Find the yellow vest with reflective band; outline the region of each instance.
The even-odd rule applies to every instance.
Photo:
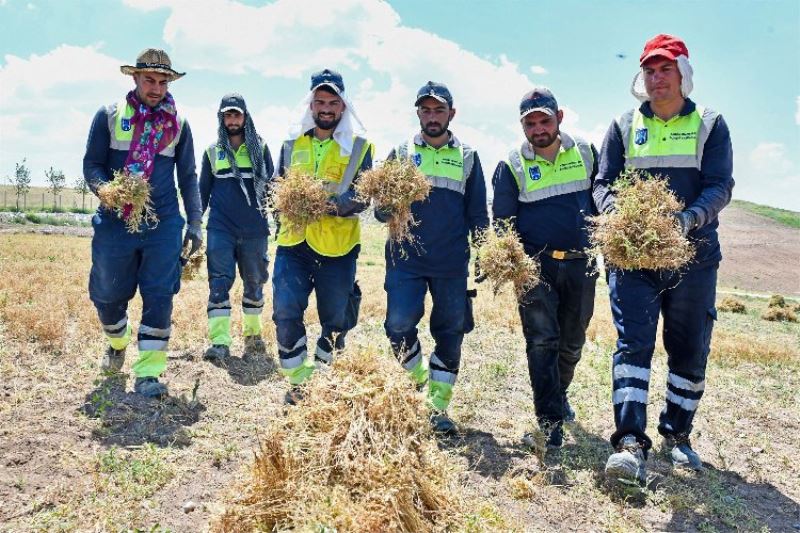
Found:
[[[232,167],[224,150],[220,149],[216,143],[209,146],[206,152],[212,167],[212,173],[217,177],[224,177],[233,176],[233,172],[224,172]],[[237,165],[240,169],[244,169],[241,173],[242,178],[252,178],[252,164],[249,153],[244,142],[234,153],[235,160]]]
[[[560,195],[586,190],[590,189],[594,158],[590,144],[582,139],[572,137],[561,131],[561,146],[554,162],[538,157],[529,147],[526,141],[521,147],[510,152],[507,164],[516,177],[519,191],[518,201],[528,203]]]
[[[661,168],[701,168],[703,149],[712,129],[718,114],[711,110],[698,106],[690,114],[674,116],[665,122],[657,116],[647,117],[638,109],[629,112],[618,119],[624,147],[626,166],[640,169]]]
[[[107,112],[110,137],[110,148],[123,151],[129,151],[133,134],[133,124],[131,120],[136,110],[125,100],[117,104],[110,106]],[[175,157],[175,148],[179,141],[182,133],[183,119],[178,116],[178,133],[169,145],[160,151],[159,154],[166,157]]]
[[[316,161],[311,135],[303,135],[295,140],[284,142],[282,160],[285,168],[293,168],[323,181],[325,189],[330,195],[340,195],[347,192],[368,151],[372,149],[372,144],[360,137],[355,137],[351,156],[341,156],[339,145],[333,139],[332,144],[326,151],[321,161]],[[290,232],[285,224],[281,225],[276,241],[279,246],[293,246],[305,241],[316,252],[323,256],[336,257],[345,255],[360,243],[360,221],[357,215],[346,217],[323,215],[321,220],[307,225],[304,232]]]
[[[449,144],[437,149],[425,144],[419,134],[412,139],[396,148],[397,159],[409,158],[427,178],[431,186],[455,191],[463,195],[465,192],[468,178],[471,173],[474,162],[474,151],[454,137]],[[411,146],[415,147],[412,153]]]

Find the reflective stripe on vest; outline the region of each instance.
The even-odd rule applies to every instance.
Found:
[[[342,195],[347,193],[371,145],[363,138],[356,136],[350,156],[341,155],[338,143],[330,147],[320,163],[315,165],[311,138],[305,134],[297,139],[284,142],[282,149],[282,160],[284,168],[294,168],[322,180],[325,190],[330,194]],[[357,215],[345,217],[323,215],[322,219],[307,226],[304,232],[289,232],[285,225],[281,225],[277,240],[278,246],[293,246],[304,241],[315,251],[321,255],[335,257],[346,255],[360,242],[360,222]]]
[[[518,198],[520,202],[529,203],[560,195],[567,194],[589,189],[591,185],[590,179],[594,163],[594,159],[590,144],[579,138],[571,138],[562,133],[562,143],[567,139],[571,147],[559,152],[553,164],[541,164],[541,160],[533,160],[524,158],[520,149],[512,150],[509,154],[508,164],[517,179],[519,194]]]
[[[209,146],[206,151],[208,157],[211,164],[211,171],[214,176],[218,178],[228,178],[235,177],[232,168],[224,150],[220,149],[216,143]],[[243,179],[253,179],[252,164],[246,145],[242,144],[234,155]]]
[[[446,150],[438,149],[427,149],[416,144],[413,139],[396,147],[397,159],[407,158],[411,160],[426,176],[431,186],[451,190],[465,195],[468,178],[472,171],[474,163],[474,149],[462,143],[458,146],[449,146]],[[438,168],[435,161],[425,157],[424,154],[434,152],[444,158],[450,156],[449,160],[457,164],[448,164]],[[410,146],[414,146],[414,155],[411,154]],[[421,157],[417,159],[412,156],[417,154]],[[457,168],[460,162],[460,169]]]
[[[687,115],[677,115],[666,122],[655,116],[648,118],[638,109],[630,111],[621,116],[617,121],[622,137],[627,166],[641,169],[658,168],[701,168],[704,146],[718,116],[715,111],[698,106],[693,112]]]
[[[114,104],[107,109],[108,126],[110,134],[110,141],[109,145],[111,149],[126,151],[130,149],[133,133],[133,124],[131,120],[135,112],[134,108],[126,101]],[[182,133],[183,119],[178,117],[178,133],[171,143],[158,154],[167,157],[175,157],[175,148],[181,137]],[[120,113],[120,109],[125,110]]]

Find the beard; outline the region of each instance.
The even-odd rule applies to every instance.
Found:
[[[426,124],[420,124],[422,130],[427,136],[432,137],[438,137],[444,134],[448,131],[449,125],[449,120],[447,123],[441,124],[434,122],[429,122]]]
[[[337,126],[341,119],[341,116],[337,118],[321,118],[318,114],[313,116],[313,119],[316,126],[323,130],[333,130]]]
[[[552,135],[544,134],[537,135],[533,137],[528,139],[531,144],[535,147],[541,148],[545,148],[553,144],[557,139],[561,130],[557,129]]]
[[[240,135],[244,133],[244,126],[227,126],[226,130],[229,136],[235,136]]]

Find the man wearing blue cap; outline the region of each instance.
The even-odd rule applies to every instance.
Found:
[[[472,329],[471,305],[467,292],[468,263],[470,254],[469,235],[474,239],[489,226],[484,178],[477,152],[459,140],[448,128],[456,112],[450,90],[443,84],[430,81],[418,91],[415,103],[421,131],[391,151],[387,159],[408,158],[425,174],[432,187],[428,199],[411,204],[412,215],[418,224],[411,227],[412,241],[399,244],[386,244],[386,271],[387,313],[385,329],[395,355],[420,389],[428,383],[428,402],[434,411],[430,421],[434,430],[445,435],[457,429],[445,412],[451,400],[460,365],[463,335]],[[435,342],[435,347],[426,366],[418,336],[417,326],[424,313],[424,298],[430,290],[433,304],[429,328]],[[385,222],[392,213],[378,210],[375,216]]]
[[[495,221],[511,224],[520,236],[527,255],[539,258],[542,282],[520,298],[519,310],[525,338],[529,373],[537,418],[549,448],[561,447],[563,439],[562,422],[574,420],[575,415],[567,400],[567,393],[585,341],[585,333],[593,313],[596,273],[584,250],[588,247],[587,216],[594,214],[591,185],[597,171],[597,151],[591,143],[560,130],[563,115],[552,92],[544,87],[537,87],[525,94],[520,102],[520,120],[526,141],[510,152],[508,160],[498,164],[493,179],[494,194],[493,213]],[[527,445],[534,445],[533,434],[527,433],[522,440]]]
[[[277,249],[273,274],[273,317],[276,327],[280,368],[292,386],[286,396],[287,403],[293,404],[303,396],[299,386],[309,378],[317,366],[331,364],[335,350],[343,349],[346,332],[356,325],[361,293],[355,281],[356,260],[360,250],[360,223],[357,215],[368,206],[356,200],[353,185],[361,171],[371,168],[374,148],[363,136],[363,128],[350,101],[346,98],[343,79],[339,73],[326,69],[312,75],[310,91],[304,102],[304,114],[300,122],[292,126],[289,139],[283,143],[277,168],[278,174],[282,176],[291,168],[321,179],[330,196],[330,213],[300,231],[290,231],[287,225],[281,225],[277,237]],[[322,328],[313,357],[308,357],[306,332],[303,317],[311,290],[316,290],[317,308]]]
[[[242,311],[242,324],[245,354],[264,354],[265,348],[261,334],[261,314],[264,306],[263,287],[268,278],[267,241],[269,230],[264,210],[266,202],[266,185],[273,172],[272,158],[268,148],[256,131],[252,118],[241,95],[232,93],[222,97],[217,115],[218,121],[218,140],[208,147],[204,155],[200,180],[200,192],[203,212],[209,208],[207,257],[209,289],[208,314],[208,326],[211,345],[205,352],[205,358],[212,361],[222,361],[230,355],[231,333],[231,305],[229,293],[235,280],[237,264],[243,284]]]

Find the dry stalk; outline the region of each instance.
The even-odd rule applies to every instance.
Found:
[[[741,314],[746,313],[746,307],[742,301],[735,297],[731,296],[725,296],[716,308],[720,311]]]
[[[627,269],[677,270],[689,263],[695,252],[694,245],[683,235],[674,214],[683,209],[683,205],[673,192],[668,189],[666,180],[643,171],[628,169],[622,173],[615,183],[616,198],[614,211],[590,218],[591,226],[590,238],[591,242],[590,255],[595,256],[602,255],[606,263],[616,268]]]
[[[123,169],[114,170],[112,181],[100,184],[97,189],[97,193],[101,202],[105,207],[114,211],[118,217],[124,220],[128,233],[138,233],[143,222],[150,226],[157,225],[158,219],[151,201],[151,187],[148,181],[137,175],[133,175]]]
[[[323,215],[327,214],[330,208],[329,195],[324,188],[323,181],[295,169],[289,168],[284,176],[276,179],[274,183],[274,208],[279,213],[280,223],[286,227],[292,233],[305,231],[306,226],[322,219]]]
[[[536,259],[526,254],[524,248],[516,231],[510,223],[501,223],[496,226],[496,231],[488,230],[481,236],[478,254],[481,272],[491,281],[494,293],[498,294],[505,284],[510,283],[513,287],[518,299],[540,282],[540,265]]]

